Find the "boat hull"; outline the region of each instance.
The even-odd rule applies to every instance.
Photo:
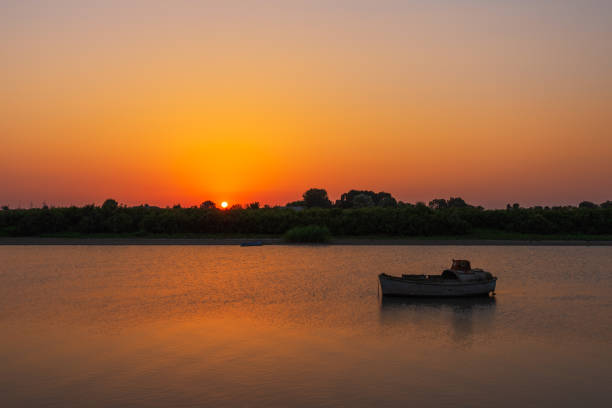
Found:
[[[261,246],[263,246],[264,245],[262,241],[250,241],[248,242],[244,242],[239,245],[242,247]]]
[[[484,281],[460,282],[462,281],[438,281],[414,280],[395,277],[380,273],[379,278],[382,294],[386,296],[403,296],[426,297],[452,297],[471,296],[486,295],[495,290],[496,282],[496,278]]]

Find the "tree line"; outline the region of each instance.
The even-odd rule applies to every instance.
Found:
[[[100,206],[91,205],[56,208],[10,209],[5,206],[0,213],[0,234],[7,236],[33,236],[49,234],[179,234],[261,234],[281,235],[292,228],[315,225],[328,228],[332,234],[341,236],[366,235],[422,236],[461,235],[482,229],[521,233],[550,234],[612,234],[612,201],[599,204],[584,201],[578,206],[539,207],[523,208],[518,204],[509,205],[503,210],[490,210],[468,204],[459,197],[433,199],[427,204],[420,202],[415,204],[399,202],[390,193],[355,190],[342,194],[340,199],[332,203],[324,189],[311,189],[304,193],[302,200],[290,203],[283,207],[262,207],[256,202],[244,206],[236,205],[226,210],[218,209],[213,201],[205,201],[198,207],[184,208],[178,205],[168,209],[145,205],[130,207],[119,205],[114,199],[108,199]]]

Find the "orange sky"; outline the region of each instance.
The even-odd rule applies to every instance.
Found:
[[[99,203],[109,196],[127,204],[194,205],[205,200],[281,204],[298,199],[308,187],[325,187],[333,200],[350,188],[384,190],[407,202],[459,195],[476,204],[497,208],[514,201],[524,204],[575,204],[585,199],[600,202],[612,198],[612,24],[612,3],[604,1],[524,1],[436,0],[432,1],[340,1],[330,5],[322,1],[171,2],[99,2],[61,1],[56,2],[8,1],[0,4],[0,139],[0,204],[38,206],[44,201],[56,205]]]

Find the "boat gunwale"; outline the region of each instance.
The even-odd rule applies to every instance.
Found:
[[[460,281],[449,280],[446,282],[439,282],[428,281],[428,279],[407,279],[400,277],[385,274],[384,273],[379,274],[379,279],[384,279],[413,284],[422,285],[445,286],[467,286],[480,285],[492,282],[497,280],[497,276],[487,280],[475,281],[464,282]]]
[[[420,298],[443,299],[469,298],[474,298],[483,297],[481,298],[489,297],[493,299],[495,298],[490,295],[490,292],[476,292],[478,293],[455,294],[410,294],[410,295],[394,293],[383,293],[382,296],[384,297],[407,298]]]

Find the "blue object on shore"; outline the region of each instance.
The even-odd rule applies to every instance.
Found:
[[[251,241],[247,242],[244,242],[239,245],[242,247],[259,246],[263,246],[263,242],[261,241]]]

